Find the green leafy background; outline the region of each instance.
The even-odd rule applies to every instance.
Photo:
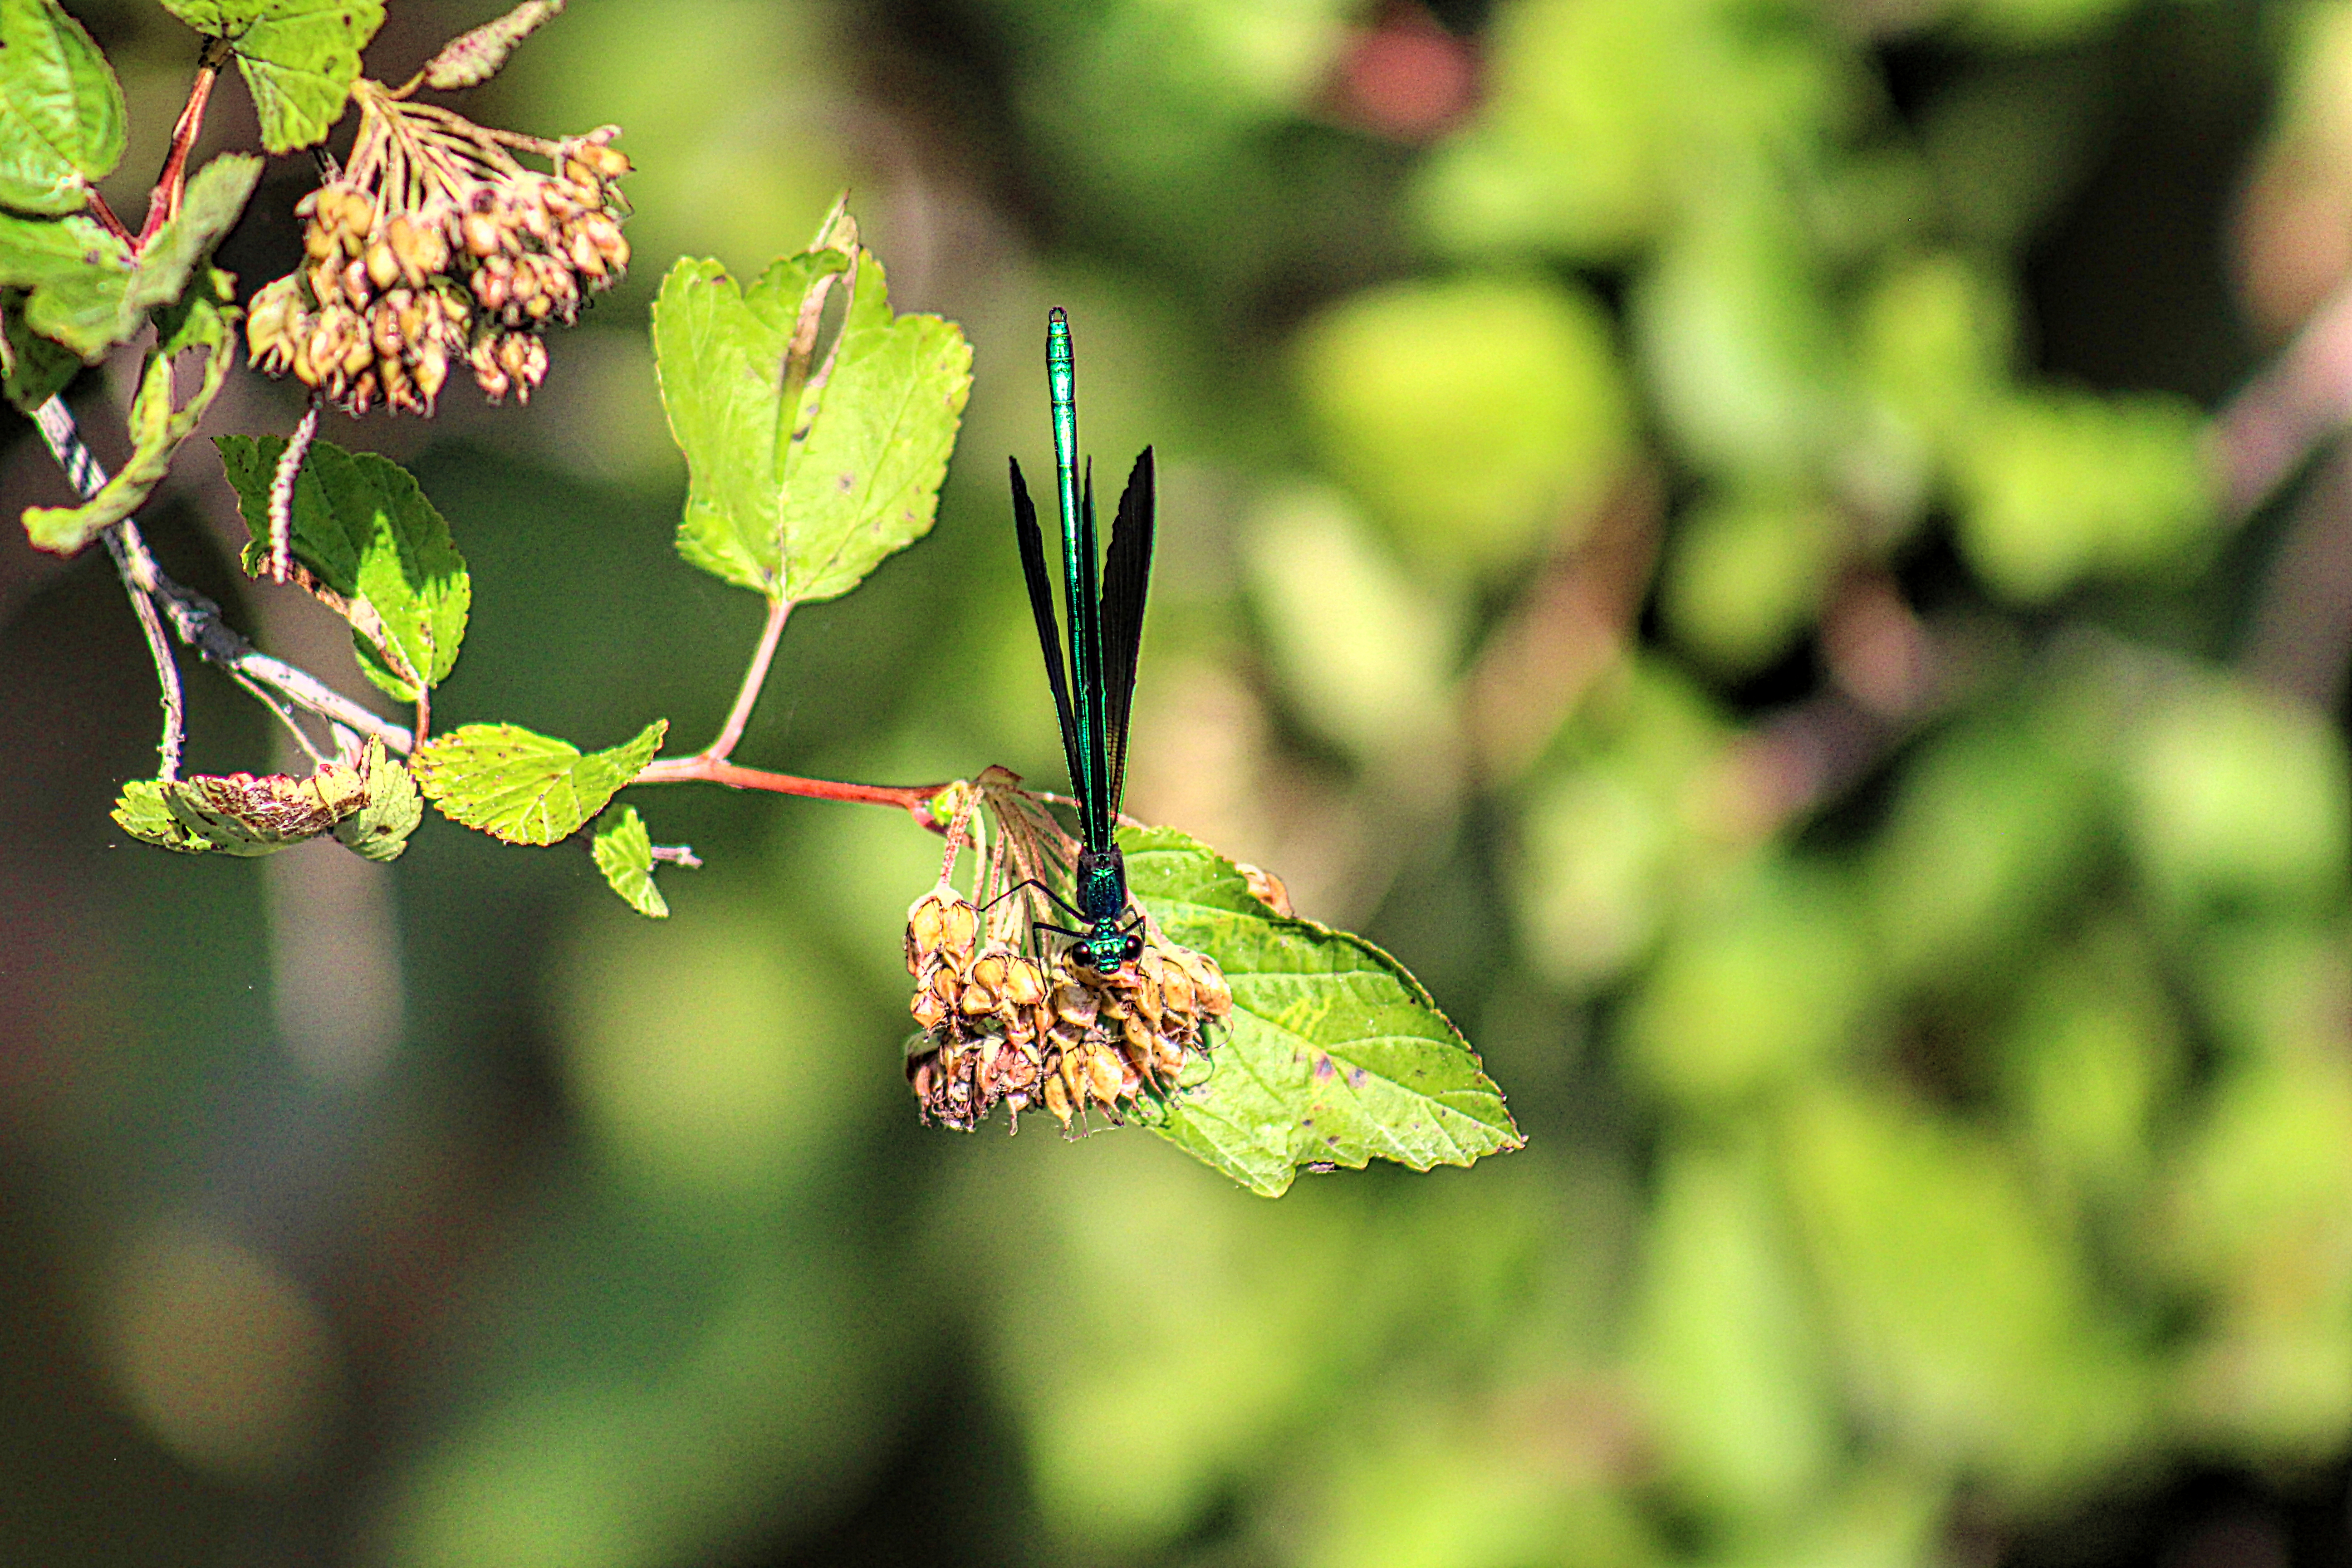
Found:
[[[251,862],[137,847],[106,812],[154,763],[152,679],[105,561],[0,549],[0,1560],[103,1565],[269,1560],[444,1565],[942,1563],[1451,1568],[2325,1563],[2340,1557],[2352,1414],[2352,1061],[2341,598],[2292,504],[2227,522],[2199,465],[2208,419],[2347,270],[2346,10],[2304,0],[1446,0],[1436,17],[1476,52],[1466,110],[1460,49],[1402,14],[1336,0],[599,1],[540,30],[465,109],[535,133],[625,125],[635,272],[568,334],[527,411],[446,394],[436,422],[327,419],[326,439],[410,465],[466,559],[468,652],[434,693],[436,730],[506,722],[593,749],[668,717],[676,752],[716,733],[763,606],[677,553],[699,479],[672,442],[648,329],[676,258],[713,258],[740,286],[800,247],[844,185],[901,310],[961,323],[976,376],[931,531],[793,617],[740,761],[833,777],[919,783],[1001,762],[1051,787],[1062,767],[1007,528],[1003,457],[1047,465],[1041,323],[1055,302],[1076,322],[1085,443],[1112,474],[1155,443],[1166,518],[1138,702],[1129,810],[1286,879],[1301,914],[1394,953],[1474,1043],[1528,1145],[1463,1168],[1309,1173],[1273,1202],[1146,1131],[921,1130],[903,1083],[905,907],[937,877],[939,843],[895,812],[682,786],[623,793],[654,846],[692,844],[702,868],[659,868],[666,921],[614,899],[583,836],[528,854],[429,816],[389,870],[320,843]],[[201,447],[142,521],[168,565],[306,667],[348,680],[341,622],[236,570],[246,528]],[[159,7],[74,5],[121,78],[128,129],[106,197],[136,215],[187,79],[194,36]],[[259,769],[276,743],[253,703],[190,660],[191,772]],[[292,267],[302,158],[278,160],[217,262],[250,288]],[[1220,867],[1138,843],[1147,900],[1278,944]],[[368,68],[394,81],[491,10],[418,3],[393,14]],[[70,499],[22,423],[12,425],[9,511]],[[233,73],[201,160],[259,143]],[[5,201],[8,223],[78,247],[78,220]],[[285,432],[296,409],[257,394],[226,429]],[[1900,605],[1938,656],[1914,679]]]

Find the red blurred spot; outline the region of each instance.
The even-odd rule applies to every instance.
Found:
[[[1473,107],[1477,92],[1477,58],[1470,44],[1446,32],[1419,5],[1392,5],[1374,26],[1357,35],[1340,58],[1336,89],[1340,113],[1366,129],[1399,141],[1420,142],[1433,138],[1455,123]]]

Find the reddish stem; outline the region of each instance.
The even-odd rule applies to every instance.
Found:
[[[946,785],[888,786],[813,779],[743,767],[731,763],[705,756],[655,760],[631,782],[639,784],[708,781],[738,789],[752,789],[812,798],[897,806],[907,811],[919,823],[936,832],[944,828],[929,819],[929,803]]]
[[[112,211],[94,186],[86,190],[86,204],[92,216],[113,236],[135,249],[138,242],[119,217]]]
[[[142,229],[134,244],[141,247],[180,209],[185,184],[185,166],[191,151],[200,132],[211,91],[218,73],[220,59],[216,58],[215,40],[207,40],[187,102],[174,127],[167,158],[153,192]]]

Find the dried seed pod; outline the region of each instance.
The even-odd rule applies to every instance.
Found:
[[[471,212],[464,215],[459,221],[459,230],[465,250],[474,258],[486,259],[500,253],[503,248],[499,227],[486,213]]]
[[[387,289],[402,279],[403,269],[391,246],[384,240],[379,239],[367,246],[362,255],[366,277],[377,291]]]
[[[1047,1077],[1042,1086],[1041,1096],[1044,1103],[1066,1133],[1072,1125],[1075,1105],[1063,1077],[1056,1075]]]
[[[291,349],[286,342],[289,327],[301,311],[295,278],[278,279],[257,292],[250,303],[247,325],[249,358],[267,371],[281,368]]]
[[[535,334],[514,333],[509,336],[500,349],[500,363],[514,378],[520,401],[528,403],[530,395],[544,380],[549,362],[544,342]]]
[[[1190,973],[1180,962],[1165,962],[1160,964],[1156,976],[1163,1006],[1167,1011],[1189,1018],[1196,1010],[1196,991]],[[1148,952],[1147,958],[1158,956]]]
[[[1005,990],[1006,1000],[1014,1007],[1028,1009],[1036,1007],[1046,996],[1045,974],[1034,960],[1025,956],[1016,955],[1009,963]]]

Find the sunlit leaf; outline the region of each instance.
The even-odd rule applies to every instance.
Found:
[[[111,171],[123,151],[126,120],[124,99],[110,68],[85,30],[53,0],[0,0],[0,205],[21,212],[62,215],[82,208],[89,184]]]
[[[1234,1016],[1217,1033],[1206,1081],[1174,1097],[1157,1131],[1262,1194],[1277,1195],[1309,1164],[1361,1168],[1376,1156],[1422,1171],[1517,1148],[1524,1142],[1475,1053],[1409,973],[1364,940],[1302,919],[1278,917],[1255,897],[1236,866],[1179,832],[1153,828],[1121,833],[1131,891],[1169,938],[1215,958],[1233,991]]]
[[[158,780],[140,779],[126,783],[110,816],[123,830],[136,839],[181,853],[205,853],[215,847],[212,842],[193,833],[173,812],[169,802],[176,785]]]
[[[79,550],[94,534],[132,514],[164,479],[178,447],[192,435],[218,392],[236,359],[235,310],[228,306],[225,274],[215,282],[219,300],[192,295],[173,313],[176,319],[160,332],[160,341],[148,352],[130,413],[131,455],[89,502],[70,509],[27,508],[23,519],[33,544],[44,550],[68,554]],[[174,363],[182,353],[201,353],[199,381],[184,404],[173,405]]]
[[[470,580],[444,520],[404,468],[375,454],[348,452],[319,440],[308,451],[293,493],[291,542],[294,556],[312,580],[304,584],[352,624],[362,668],[374,683],[399,700],[415,701],[419,683],[429,688],[446,677],[459,655],[470,605]],[[250,574],[266,571],[269,550],[268,495],[285,444],[284,438],[225,436],[216,439],[226,475],[236,490],[249,534],[243,563]]]
[[[364,802],[359,810],[338,823],[333,832],[338,841],[370,861],[387,862],[399,858],[423,817],[423,801],[414,776],[402,762],[386,754],[382,740],[371,738],[363,759]]]
[[[884,559],[928,531],[970,384],[971,351],[957,326],[931,315],[892,316],[882,267],[871,255],[823,248],[780,260],[746,289],[713,261],[681,261],[667,277],[654,312],[657,369],[671,430],[688,461],[691,484],[678,549],[695,565],[773,599],[818,600],[847,593]],[[848,291],[852,300],[831,351],[794,390],[788,356],[804,301],[817,287]]]
[[[591,847],[593,861],[613,890],[640,913],[652,918],[666,918],[670,911],[654,879],[654,863],[649,832],[634,806],[624,805],[606,812],[597,822]]]
[[[383,0],[164,0],[165,7],[197,32],[229,40],[259,115],[265,148],[280,154],[322,140],[340,116],[360,69],[360,55],[384,19]]]
[[[86,216],[38,220],[0,212],[0,287],[24,292],[9,309],[26,331],[62,345],[88,363],[96,363],[112,344],[131,340],[146,324],[149,313],[180,300],[205,258],[237,218],[261,172],[262,159],[235,153],[215,159],[190,179],[183,209],[162,227],[135,259],[127,245]]]
[[[630,742],[607,750],[584,754],[570,743],[507,723],[468,725],[427,742],[412,757],[412,765],[425,795],[451,819],[513,844],[549,845],[569,836],[589,822],[652,759],[667,729],[667,721],[656,721]]]

